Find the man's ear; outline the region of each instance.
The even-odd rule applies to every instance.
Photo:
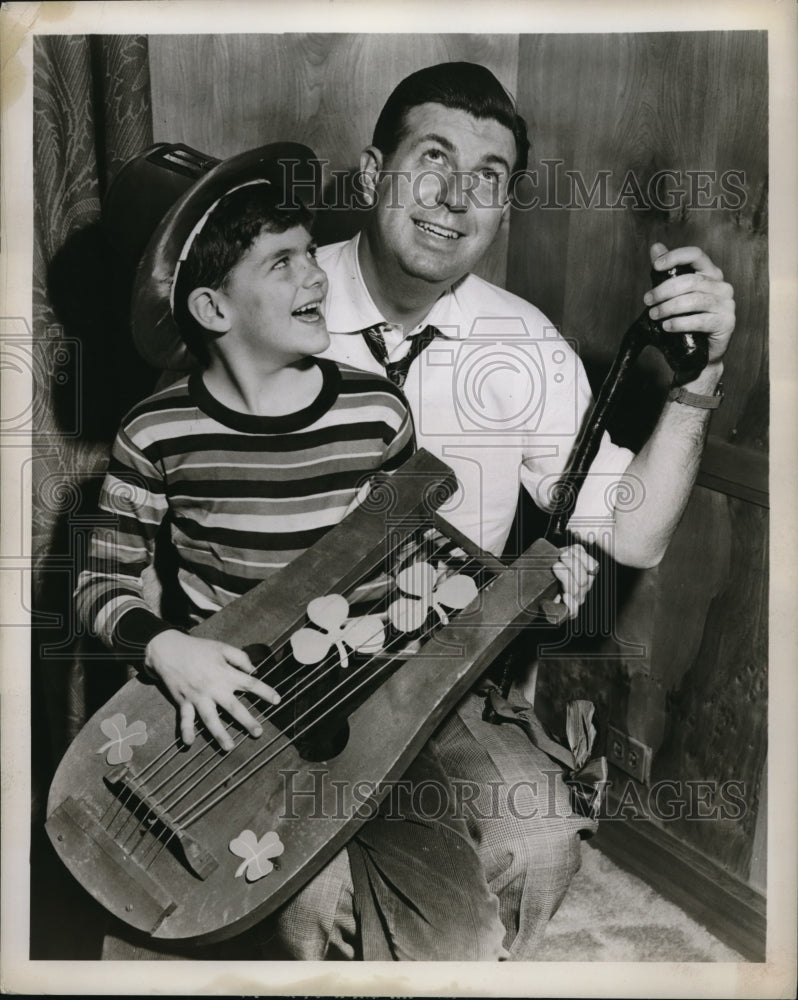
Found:
[[[230,312],[227,301],[223,294],[218,290],[207,287],[199,287],[192,290],[187,299],[187,307],[193,318],[203,327],[211,332],[218,334],[226,333],[230,329],[231,323]]]
[[[383,154],[376,146],[368,146],[362,152],[360,158],[360,172],[362,180],[362,191],[369,205],[373,205],[376,201],[377,196],[376,191],[379,175],[383,167]]]

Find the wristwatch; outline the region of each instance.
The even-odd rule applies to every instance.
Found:
[[[673,385],[668,394],[668,399],[682,404],[699,408],[713,410],[718,408],[722,403],[724,396],[724,391],[723,384],[719,382],[713,395],[704,395],[693,393],[680,386]]]

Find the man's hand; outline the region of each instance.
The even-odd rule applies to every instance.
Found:
[[[732,286],[723,280],[723,273],[699,247],[684,247],[669,251],[663,244],[657,243],[650,247],[652,265],[656,271],[665,271],[677,265],[691,264],[696,273],[676,276],[649,290],[644,297],[651,319],[660,321],[664,330],[671,333],[702,332],[708,334],[709,363],[721,361],[726,351],[735,323],[735,306]]]
[[[568,609],[570,618],[575,618],[592,585],[598,570],[598,562],[590,556],[579,543],[560,550],[560,558],[552,567],[553,573],[562,586],[562,592],[556,600],[562,600]]]
[[[280,703],[277,692],[251,675],[254,668],[245,652],[223,642],[190,636],[175,630],[167,630],[154,637],[146,647],[144,664],[157,675],[178,707],[181,737],[186,745],[191,745],[195,737],[195,718],[197,713],[209,731],[224,750],[233,750],[234,740],[217,714],[222,709],[254,737],[262,735],[262,727],[235,695],[235,691],[247,691],[272,704]]]

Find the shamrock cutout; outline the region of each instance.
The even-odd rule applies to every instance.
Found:
[[[466,608],[479,594],[476,585],[470,577],[456,573],[438,584],[439,575],[433,566],[426,562],[416,562],[399,573],[396,578],[397,585],[404,593],[389,606],[388,616],[394,628],[401,632],[411,632],[419,630],[423,625],[430,608],[435,611],[444,626],[449,620],[443,606],[459,610]]]
[[[95,752],[100,753],[108,751],[106,762],[111,765],[116,765],[130,761],[133,756],[132,747],[146,743],[147,739],[146,723],[140,720],[128,725],[124,714],[120,713],[103,720],[100,724],[102,732],[110,739]]]
[[[342,668],[348,667],[347,646],[355,652],[375,653],[381,650],[385,642],[384,627],[379,617],[372,615],[348,619],[349,605],[344,596],[333,594],[311,600],[307,608],[308,618],[323,631],[303,627],[291,636],[290,641],[294,657],[300,663],[308,665],[321,661],[327,654],[331,646],[335,645],[338,651]]]
[[[270,859],[280,856],[284,851],[284,845],[275,831],[268,831],[259,841],[253,831],[247,829],[229,843],[229,849],[232,853],[244,860],[235,872],[235,877],[239,877],[245,873],[247,881],[253,882],[269,874],[275,868]]]

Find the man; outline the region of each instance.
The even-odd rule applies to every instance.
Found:
[[[421,70],[401,82],[386,103],[360,161],[364,192],[372,210],[361,234],[352,241],[323,248],[318,257],[331,282],[326,317],[332,340],[328,356],[363,369],[386,373],[403,386],[415,418],[418,443],[452,465],[462,486],[443,514],[486,550],[500,555],[510,530],[520,479],[542,508],[551,507],[550,489],[566,467],[580,424],[590,405],[590,391],[580,363],[538,309],[470,273],[495,237],[509,209],[512,174],[527,167],[526,126],[496,78],[482,66],[453,62]],[[483,719],[483,698],[471,693],[436,733],[430,750],[450,779],[466,783],[473,794],[464,817],[490,890],[498,899],[506,957],[530,960],[579,863],[579,840],[594,829],[593,821],[572,812],[557,768],[516,725],[495,725]],[[625,564],[647,568],[661,560],[694,483],[709,415],[720,399],[722,362],[734,325],[733,292],[711,260],[698,248],[667,249],[658,243],[651,248],[652,267],[661,272],[685,263],[695,272],[669,278],[646,294],[645,305],[668,333],[699,332],[708,335],[709,363],[693,381],[671,394],[651,438],[636,457],[604,439],[569,526],[577,537],[582,518],[611,517],[614,558]],[[342,853],[290,903],[279,919],[283,940],[298,958],[447,957],[445,912],[427,916],[428,895],[399,884],[391,852],[355,841],[353,860],[363,851],[370,865],[367,878],[358,877],[358,894],[369,894],[388,943],[384,952],[364,950],[347,855]],[[558,573],[571,614],[575,614],[592,581],[595,563],[579,545],[563,551]],[[635,491],[641,502],[608,513],[604,500],[607,482],[620,480]],[[404,927],[423,911],[429,945],[407,944]]]

